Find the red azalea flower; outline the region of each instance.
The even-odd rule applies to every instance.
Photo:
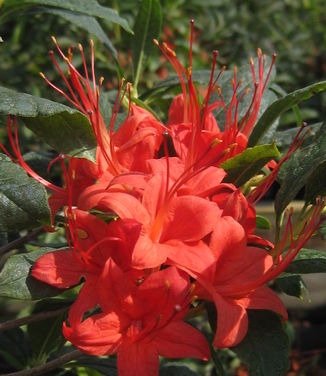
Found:
[[[284,305],[274,292],[264,285],[274,279],[285,270],[318,227],[321,221],[320,216],[324,203],[320,202],[316,207],[309,220],[295,240],[292,232],[291,217],[288,221],[282,242],[273,251],[274,257],[263,249],[247,246],[247,239],[244,228],[231,217],[225,216],[219,219],[213,232],[209,244],[216,260],[214,270],[210,268],[195,277],[201,285],[196,293],[202,298],[213,300],[216,306],[218,319],[217,330],[213,343],[214,346],[219,348],[235,346],[243,339],[247,331],[248,321],[246,309],[265,309],[275,311],[286,319],[287,315]],[[285,248],[286,240],[291,239],[289,247]],[[187,271],[192,275],[192,271]]]
[[[229,106],[224,101],[221,90],[217,87],[220,101],[209,104],[210,97],[217,84],[219,78],[225,68],[224,66],[218,75],[214,80],[215,66],[218,52],[214,50],[211,76],[206,95],[201,105],[198,101],[197,94],[192,79],[192,54],[193,24],[192,20],[191,29],[189,65],[187,69],[179,62],[174,51],[164,43],[160,45],[156,42],[165,56],[170,62],[179,77],[183,93],[173,99],[169,112],[168,126],[172,129],[175,149],[179,157],[185,161],[186,165],[199,167],[203,165],[218,165],[225,159],[235,155],[244,150],[247,144],[248,137],[252,130],[257,118],[263,93],[266,87],[276,57],[275,53],[266,78],[264,79],[265,57],[258,48],[258,78],[256,74],[253,59],[250,59],[253,81],[255,89],[248,109],[244,116],[239,121],[238,110],[239,102],[249,93],[247,89],[240,97],[237,93],[241,84],[237,77],[237,69],[235,68],[232,83],[233,93]],[[219,106],[224,110],[226,117],[224,132],[220,130],[211,112]]]
[[[31,275],[35,278],[58,288],[68,288],[79,284],[83,277],[85,282],[76,301],[70,309],[69,316],[79,320],[82,318],[83,309],[87,310],[98,303],[97,288],[98,279],[107,260],[111,258],[124,270],[130,270],[133,247],[139,236],[141,225],[132,219],[112,221],[108,223],[86,212],[79,210],[72,210],[68,213],[70,237],[68,236],[70,248],[66,250],[60,250],[48,253],[38,258],[33,267]]]
[[[65,337],[81,350],[92,355],[104,355],[117,353],[119,376],[157,376],[159,369],[159,355],[170,358],[193,357],[208,360],[210,353],[208,345],[203,335],[194,328],[182,321],[191,301],[191,286],[187,275],[173,267],[153,273],[141,280],[135,280],[121,270],[113,261],[109,259],[103,272],[100,293],[100,306],[103,313],[96,314],[81,322],[69,319],[69,325],[64,324],[63,331]]]
[[[113,210],[121,219],[132,218],[142,224],[142,230],[133,252],[132,259],[133,267],[141,269],[158,267],[168,259],[173,260],[178,255],[188,261],[196,254],[201,255],[201,262],[196,267],[197,271],[213,261],[211,254],[203,240],[213,230],[216,219],[220,216],[221,211],[216,204],[203,198],[192,195],[177,196],[173,187],[169,189],[167,175],[158,173],[152,176],[147,182],[141,178],[142,197],[139,199],[130,194],[123,192],[105,191],[93,192],[87,196],[83,195],[80,199],[79,207],[85,210],[96,208],[104,212]],[[119,176],[115,180],[120,183]]]

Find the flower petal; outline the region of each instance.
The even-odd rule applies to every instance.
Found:
[[[279,314],[286,320],[288,316],[286,309],[282,301],[275,292],[266,286],[261,286],[249,294],[245,297],[235,301],[239,304],[248,309],[257,309],[270,310],[275,312]]]
[[[123,343],[120,347],[118,351],[117,358],[117,363],[119,376],[157,376],[159,372],[159,358],[158,353],[156,349],[151,343],[147,344],[140,342],[135,342],[133,343]]]
[[[167,216],[160,239],[160,242],[164,242],[171,239],[175,239],[188,242],[197,241],[202,239],[213,230],[217,219],[220,215],[220,211],[216,205],[216,204],[202,198],[194,196],[183,196],[174,198],[169,206],[169,208]]]
[[[213,346],[219,348],[225,348],[235,346],[243,339],[247,332],[248,326],[248,318],[246,310],[243,306],[229,299],[225,299],[218,294],[214,294],[213,299],[216,306],[217,312],[217,329],[215,337],[213,341]]]
[[[93,355],[103,355],[112,354],[116,352],[122,338],[121,332],[127,328],[129,322],[127,317],[123,315],[118,315],[114,312],[106,314],[97,314],[86,319],[86,320],[71,327],[63,323],[63,335],[68,340],[76,347],[86,353]]]
[[[81,277],[87,274],[87,269],[75,259],[70,250],[60,250],[58,251],[50,252],[40,257],[34,264],[31,275],[35,278],[58,288],[67,288],[76,285],[80,282]]]
[[[206,360],[210,359],[210,350],[207,342],[204,336],[196,329],[182,321],[175,321],[177,322],[172,322],[161,330],[160,331],[154,341],[159,354],[162,356],[169,358],[174,358],[191,357]]]

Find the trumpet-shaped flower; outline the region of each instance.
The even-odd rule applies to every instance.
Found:
[[[159,355],[171,358],[192,357],[207,360],[210,356],[209,348],[203,335],[193,327],[182,321],[191,301],[191,286],[187,275],[173,267],[145,276],[140,280],[135,280],[121,270],[112,260],[108,260],[103,271],[101,285],[106,287],[100,289],[100,298],[99,302],[102,312],[88,318],[82,322],[70,320],[68,324],[64,324],[63,332],[66,338],[78,348],[87,353],[97,355],[117,354],[118,371],[120,376],[154,376],[158,375],[159,363]]]

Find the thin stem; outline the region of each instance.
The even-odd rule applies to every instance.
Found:
[[[79,358],[84,355],[80,350],[75,350],[43,365],[20,371],[6,374],[3,374],[3,376],[36,376],[44,374],[46,374],[50,371],[55,369],[71,361]]]
[[[46,312],[43,312],[24,317],[21,318],[0,323],[0,331],[9,330],[13,328],[21,326],[35,322],[43,320],[60,315],[60,314],[65,312],[70,307],[66,307],[55,310]]]
[[[41,234],[44,230],[42,227],[34,231],[30,232],[24,236],[21,237],[1,247],[0,248],[0,255],[4,254],[16,248],[18,248],[24,244],[35,238]]]

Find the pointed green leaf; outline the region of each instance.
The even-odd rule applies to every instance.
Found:
[[[281,186],[276,196],[275,203],[275,209],[278,216],[280,216],[290,202],[295,198],[297,194],[305,185],[309,180],[313,173],[319,169],[322,163],[326,162],[326,123],[324,123],[320,130],[316,135],[312,144],[308,146],[298,150],[292,154],[288,161],[286,161],[279,171],[278,178],[280,180]],[[322,191],[325,184],[321,180],[318,190]]]
[[[28,253],[15,255],[9,257],[0,274],[0,297],[8,297],[13,299],[28,300],[35,300],[58,295],[64,291],[64,290],[56,288],[37,280],[29,274],[34,263],[40,256],[54,250],[48,249],[44,249]]]
[[[48,205],[47,194],[45,188],[28,175],[21,167],[15,164],[5,155],[0,152],[0,232],[16,231],[34,227],[38,225],[51,225],[50,212]]]
[[[73,12],[77,12],[88,15],[104,19],[109,22],[115,23],[120,25],[128,32],[133,33],[129,26],[127,20],[119,16],[119,14],[113,9],[106,7],[101,6],[96,0],[32,0],[8,0],[4,2],[4,12],[13,8],[26,6],[33,5],[45,5],[69,10]]]
[[[278,117],[284,112],[290,109],[295,105],[301,102],[310,98],[314,95],[326,89],[326,80],[309,86],[299,90],[295,91],[272,103],[267,109],[261,117],[255,126],[250,136],[248,145],[253,146],[257,144],[261,139],[265,133]]]
[[[134,35],[132,43],[132,48],[134,72],[134,86],[137,87],[142,69],[143,60],[145,55],[149,55],[154,47],[153,39],[158,38],[161,28],[162,19],[161,8],[159,0],[142,0],[139,9],[134,28]]]
[[[285,375],[289,365],[289,339],[282,326],[281,319],[275,313],[268,311],[248,311],[249,321],[249,325],[247,334],[243,341],[237,346],[231,349],[239,356],[241,360],[249,366],[249,372],[250,376],[276,376]]]
[[[234,183],[237,186],[241,186],[246,182],[265,166],[269,161],[280,156],[280,154],[277,148],[275,143],[271,144],[261,145],[252,148],[248,148],[241,153],[232,158],[229,159],[222,163],[221,166],[227,173],[225,181]]]
[[[286,270],[287,273],[295,273],[299,274],[316,273],[326,273],[326,253],[323,251],[319,251],[317,250],[302,248],[296,257],[288,267]]]
[[[45,10],[47,13],[54,14],[59,16],[92,34],[98,38],[109,50],[111,52],[115,59],[118,59],[117,52],[113,45],[111,41],[107,36],[99,23],[95,18],[84,14],[76,13],[67,10],[59,9],[54,9],[49,7]]]
[[[64,105],[45,99],[22,93],[18,93],[4,87],[0,87],[0,114],[19,116],[30,129],[46,141],[52,147],[59,152],[72,156],[81,157],[94,160],[95,156],[94,148],[96,147],[96,142],[92,127],[88,118],[78,111]]]
[[[318,196],[325,196],[326,194],[326,183],[325,179],[326,175],[326,161],[325,161],[318,166],[308,179],[307,183],[305,187],[305,193],[304,198],[305,202],[311,203],[315,203]]]
[[[283,292],[288,295],[303,299],[304,292],[307,296],[308,290],[303,280],[300,275],[292,275],[287,273],[283,273],[280,277],[275,280],[276,284],[281,288],[282,292]]]

